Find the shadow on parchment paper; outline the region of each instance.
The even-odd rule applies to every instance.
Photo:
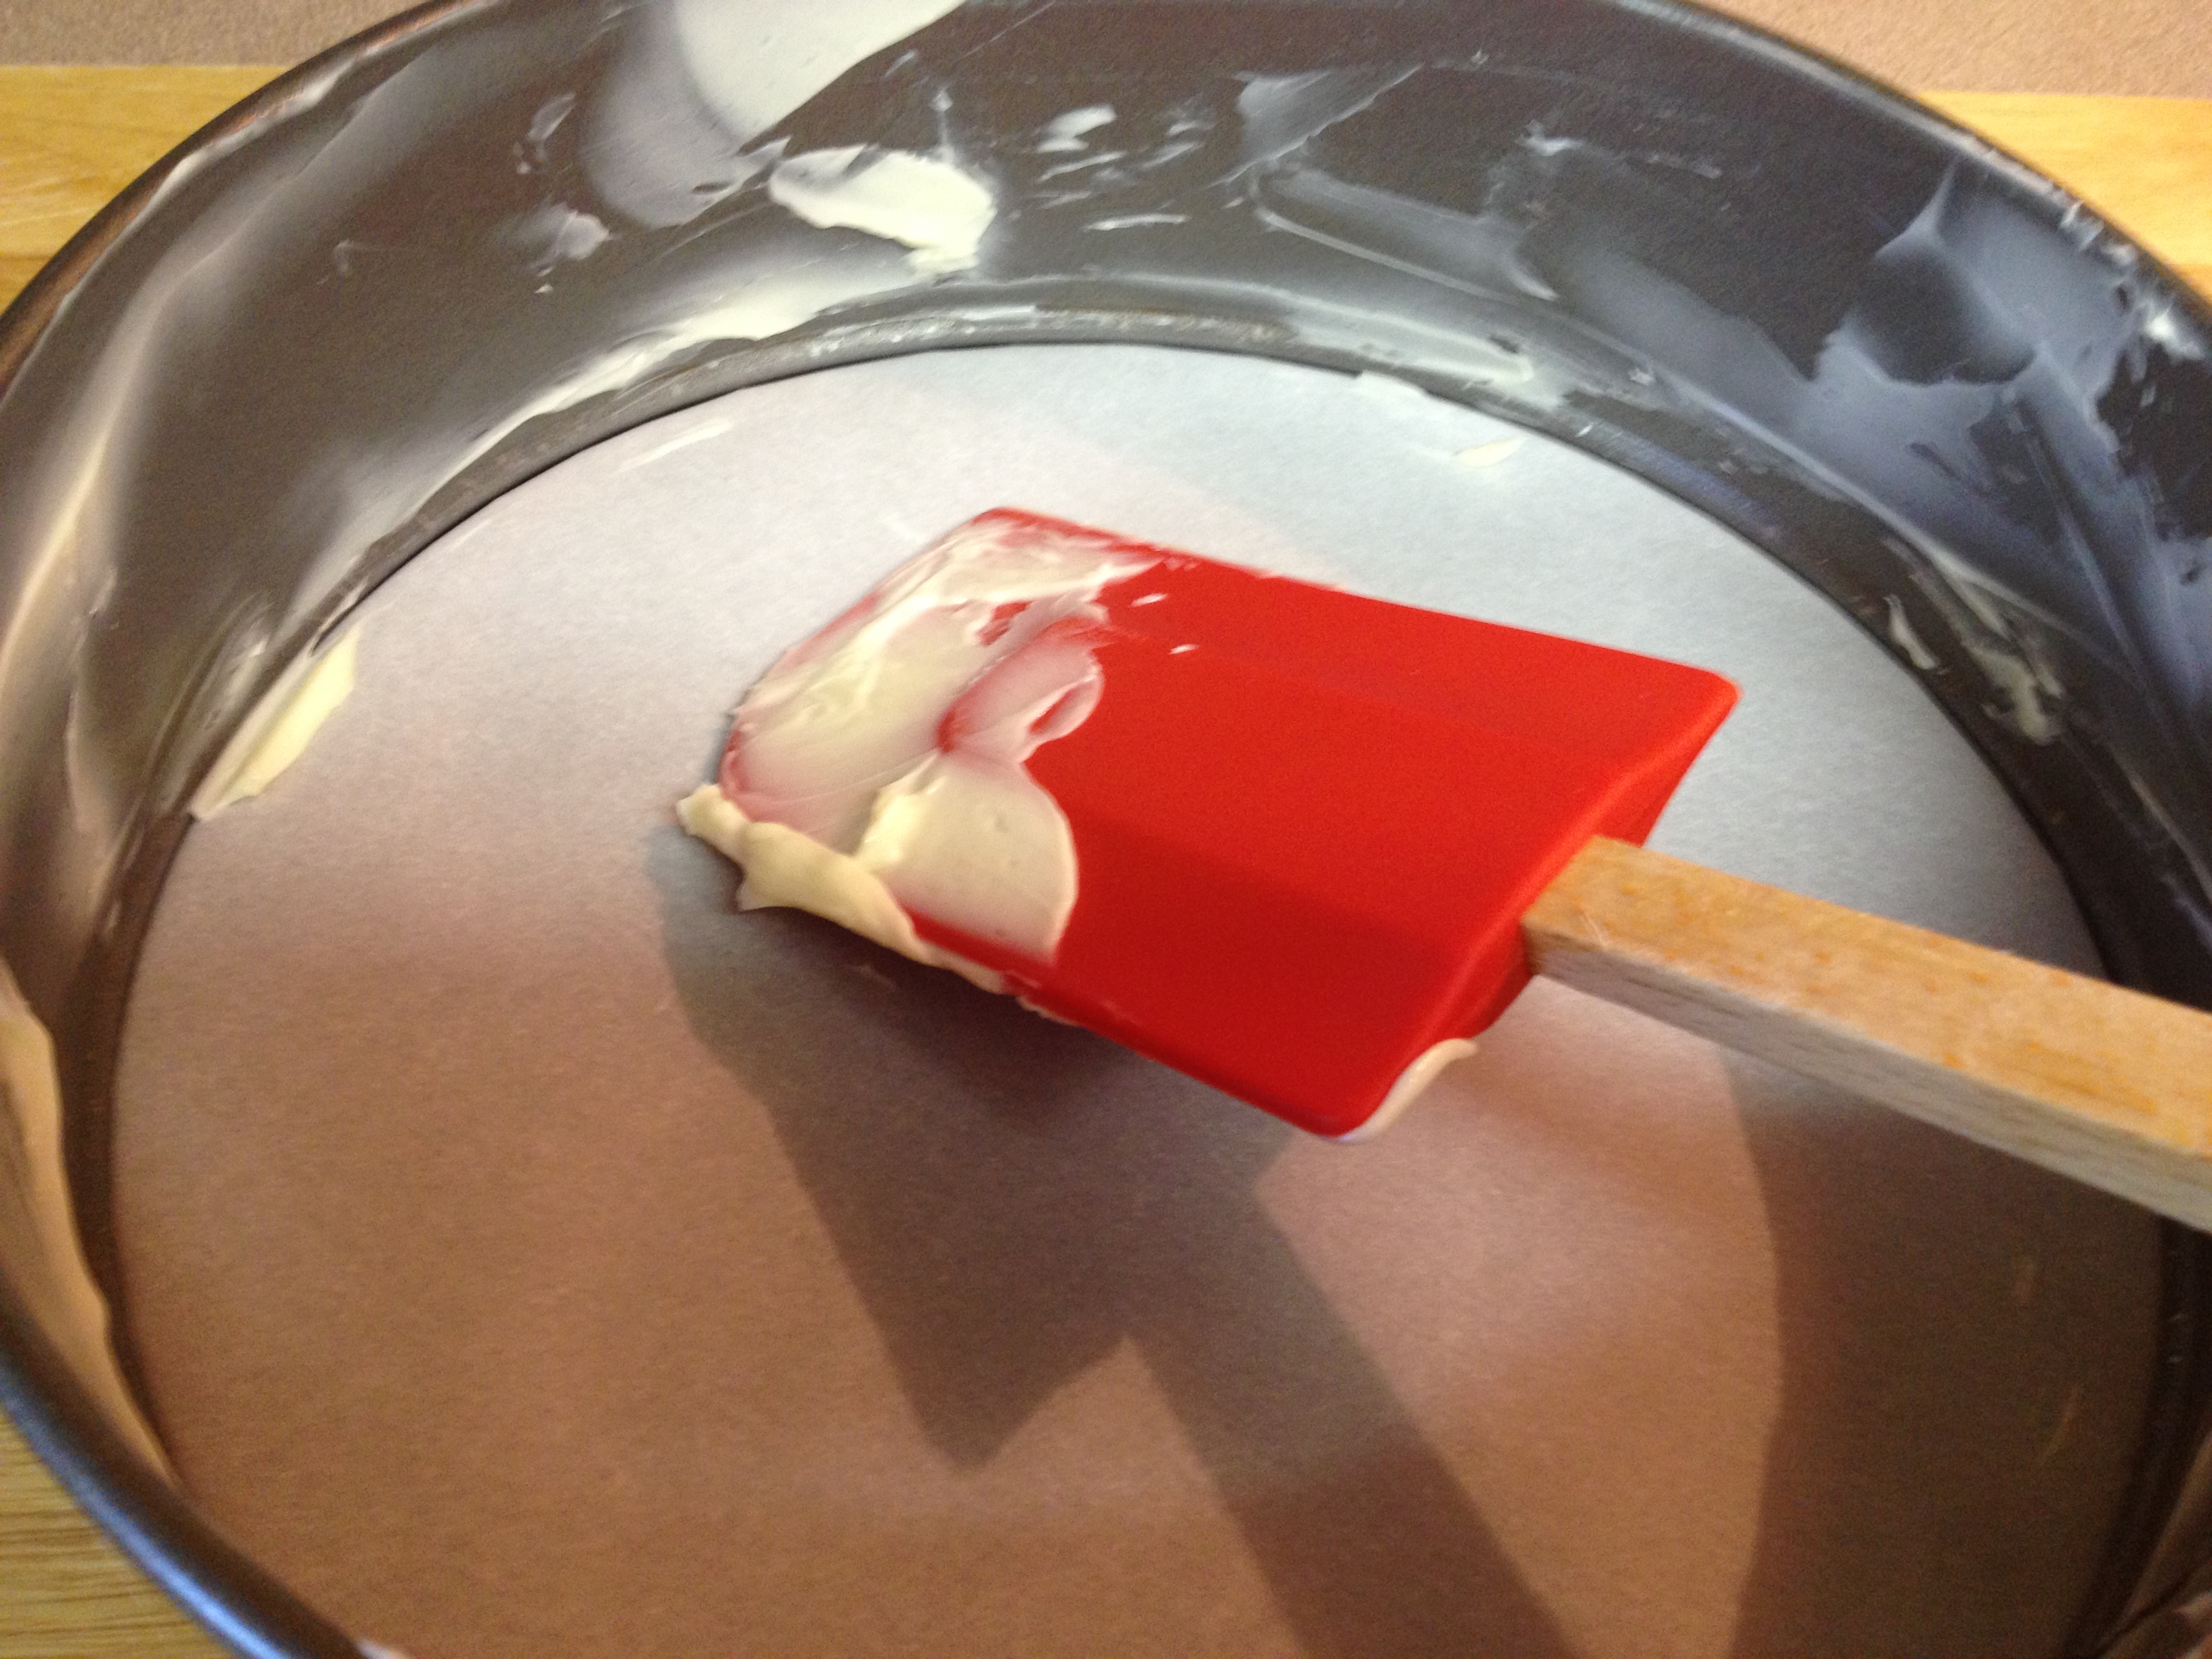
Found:
[[[2142,1427],[2153,1376],[2157,1309],[2155,1224],[2130,1205],[1744,1056],[1723,1054],[1772,1237],[1781,1377],[1753,1547],[1730,1659],[1848,1652],[1856,1659],[1975,1659],[2059,1654],[2088,1592]]]
[[[1126,1341],[1135,1345],[1306,1649],[1318,1656],[1507,1653],[1522,1659],[1566,1659],[1565,1641],[1260,1205],[1255,1181],[1293,1131],[1086,1033],[1046,1021],[944,973],[904,962],[813,918],[788,912],[732,913],[732,867],[672,826],[651,840],[646,864],[663,904],[665,950],[691,1027],[763,1104],[890,1354],[908,1401],[933,1443],[957,1467],[982,1464],[1059,1389]]]

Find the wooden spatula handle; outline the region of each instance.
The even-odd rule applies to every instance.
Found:
[[[2212,1230],[2212,1016],[2109,984],[1697,866],[1622,842],[1597,839],[1576,858],[1522,920],[1537,972],[1747,1053],[1833,1084],[2204,1229]]]

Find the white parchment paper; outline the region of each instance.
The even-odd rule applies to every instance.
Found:
[[[708,773],[735,697],[775,655],[954,521],[1010,503],[1390,597],[1680,658],[1734,676],[1745,697],[1654,837],[1671,853],[2081,968],[2092,957],[2054,868],[1996,784],[1914,682],[1815,593],[1699,516],[1584,456],[1393,386],[1260,362],[1131,348],[1040,348],[923,356],[755,388],[623,435],[513,492],[401,574],[365,609],[356,695],[270,794],[193,831],[161,906],[134,998],[120,1084],[117,1207],[132,1331],[182,1476],[230,1531],[351,1628],[450,1657],[780,1654],[2022,1655],[2056,1649],[2128,1474],[2152,1365],[2156,1232],[2135,1209],[1555,988],[1539,986],[1388,1136],[1356,1150],[1315,1142],[1174,1075],[795,915],[732,913],[733,871],[673,825],[672,803]]]

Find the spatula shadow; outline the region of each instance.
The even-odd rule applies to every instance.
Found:
[[[940,972],[911,965],[811,918],[781,912],[732,915],[729,867],[673,828],[652,840],[647,866],[663,902],[665,951],[692,1029],[762,1103],[888,1348],[911,1407],[932,1442],[958,1467],[982,1464],[1057,1390],[1125,1342],[1134,1342],[1307,1651],[1325,1656],[1510,1653],[1519,1659],[1564,1658],[1570,1650],[1459,1486],[1262,1208],[1255,1182],[1294,1131],[1086,1033],[1051,1024]]]

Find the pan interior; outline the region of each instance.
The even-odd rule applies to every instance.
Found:
[[[772,657],[951,522],[1007,502],[1399,599],[1692,660],[1736,678],[1746,696],[1653,838],[1662,850],[2084,969],[2095,958],[2060,878],[2028,824],[1905,668],[1809,587],[1715,523],[1588,455],[1390,381],[1203,352],[1059,345],[917,355],[744,389],[599,444],[498,500],[399,572],[361,611],[360,687],[277,787],[190,835],[155,916],[125,1027],[118,1094],[115,1213],[131,1344],[185,1485],[228,1532],[343,1626],[416,1652],[617,1655],[957,1652],[2055,1652],[2086,1591],[2137,1445],[2156,1339],[2158,1231],[2142,1212],[1559,988],[1540,985],[1388,1136],[1359,1150],[1319,1144],[1157,1066],[790,913],[732,914],[731,869],[673,826],[672,803],[708,771],[730,704]]]

